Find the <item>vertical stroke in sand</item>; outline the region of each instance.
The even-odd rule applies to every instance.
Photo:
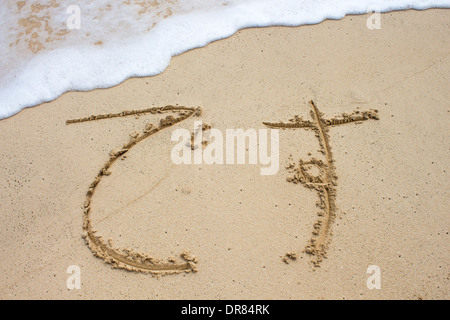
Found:
[[[113,267],[133,271],[154,274],[166,274],[184,272],[195,272],[197,260],[193,256],[185,252],[180,255],[184,262],[178,263],[174,261],[162,262],[148,255],[140,253],[127,249],[122,249],[114,248],[111,240],[106,241],[100,236],[96,235],[97,231],[93,226],[91,218],[91,205],[96,188],[101,181],[103,177],[111,174],[110,169],[115,162],[140,142],[162,130],[187,119],[192,116],[198,116],[202,113],[200,108],[196,108],[177,106],[166,106],[164,107],[125,111],[120,113],[99,115],[79,119],[67,120],[66,124],[72,124],[136,115],[149,114],[178,113],[177,117],[170,115],[160,120],[159,126],[147,125],[141,134],[134,137],[120,149],[116,151],[111,151],[109,160],[103,166],[89,187],[86,196],[83,208],[84,212],[83,221],[83,237],[94,255],[102,259]]]
[[[319,218],[315,224],[311,239],[305,249],[305,252],[313,256],[312,262],[314,266],[319,266],[321,262],[326,256],[327,248],[330,240],[331,232],[331,227],[335,219],[336,213],[336,206],[335,201],[336,197],[337,177],[335,170],[334,161],[330,145],[330,139],[328,133],[329,127],[364,121],[371,119],[379,120],[377,109],[362,112],[356,111],[351,114],[343,114],[338,118],[324,119],[323,115],[313,101],[310,101],[311,109],[310,113],[313,121],[304,120],[297,116],[288,123],[279,122],[277,123],[263,122],[263,124],[271,128],[286,129],[296,129],[300,128],[313,130],[320,144],[320,151],[325,157],[325,161],[314,158],[308,161],[299,160],[299,166],[292,165],[288,168],[294,172],[294,176],[287,179],[290,182],[303,184],[305,187],[316,190],[319,198],[317,205],[320,209],[318,213]],[[313,175],[308,172],[311,167],[315,167],[319,170],[319,175]],[[289,256],[296,256],[289,253]]]

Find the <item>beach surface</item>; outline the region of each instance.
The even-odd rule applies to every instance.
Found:
[[[87,92],[69,92],[51,102],[27,109],[10,118],[0,121],[0,174],[0,200],[1,226],[0,243],[1,299],[380,299],[449,299],[449,200],[450,40],[449,33],[450,9],[392,12],[381,15],[381,29],[370,30],[366,23],[369,15],[351,16],[310,26],[253,28],[241,30],[231,37],[174,57],[168,69],[158,76],[130,79],[115,87]],[[180,127],[195,132],[194,121],[200,121],[223,132],[227,129],[269,129],[263,122],[286,123],[297,115],[311,121],[311,99],[326,119],[368,110],[377,110],[378,118],[330,127],[326,133],[331,150],[335,176],[332,214],[325,258],[315,267],[315,257],[305,252],[318,219],[318,191],[289,181],[291,163],[324,157],[318,139],[311,130],[289,128],[279,131],[279,172],[274,175],[260,175],[260,165],[176,165],[171,160],[171,152],[176,143],[170,140],[172,132]],[[157,126],[169,113],[143,114],[67,125],[66,120],[162,106],[176,105],[202,109],[201,115],[183,120],[153,134],[136,145],[110,167],[110,173],[100,181],[91,200],[90,218],[98,234],[113,241],[114,246],[144,253],[176,265],[187,255],[187,261],[195,261],[196,271],[158,276],[113,268],[93,254],[82,236],[86,193],[114,149],[119,150],[151,124]],[[70,290],[67,285],[69,266],[78,266],[81,273],[81,288]],[[379,267],[381,288],[370,290],[367,284],[370,266]]]

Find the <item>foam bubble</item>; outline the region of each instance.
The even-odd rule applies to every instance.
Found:
[[[156,75],[164,71],[170,63],[171,57],[191,49],[204,46],[212,41],[228,37],[240,29],[248,27],[262,27],[274,25],[293,26],[318,23],[326,19],[340,19],[349,14],[363,14],[374,9],[384,12],[395,10],[416,9],[420,10],[435,7],[450,8],[450,0],[302,0],[180,0],[162,1],[130,0],[114,1],[107,4],[100,0],[80,0],[76,2],[80,12],[80,28],[68,29],[67,18],[76,16],[76,11],[68,10],[71,5],[60,0],[19,1],[5,0],[0,3],[0,119],[12,116],[24,108],[53,100],[65,92],[73,90],[83,91],[114,86],[131,77]]]

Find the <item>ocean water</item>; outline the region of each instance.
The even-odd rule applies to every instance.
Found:
[[[374,10],[382,12],[397,10],[416,9],[420,10],[435,7],[450,8],[450,0],[244,0],[116,0],[112,1],[98,0],[31,0],[23,1],[1,0],[0,5],[0,119],[12,116],[24,108],[53,100],[65,92],[74,90],[83,91],[114,86],[131,77],[156,75],[164,71],[170,63],[171,57],[191,49],[204,46],[213,41],[230,36],[238,30],[247,27],[262,27],[274,25],[295,26],[318,23],[326,19],[340,19],[349,14],[362,14]]]

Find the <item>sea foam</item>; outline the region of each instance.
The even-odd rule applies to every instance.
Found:
[[[84,91],[114,86],[131,77],[151,76],[163,72],[168,66],[172,57],[191,49],[204,46],[213,41],[231,36],[239,29],[250,27],[283,26],[295,26],[318,23],[326,19],[340,19],[349,14],[364,14],[373,10],[384,12],[395,10],[438,8],[450,8],[450,0],[286,0],[169,0],[165,1],[127,0],[106,2],[101,0],[79,0],[75,2],[60,0],[45,0],[19,1],[5,0],[0,2],[0,119],[12,116],[27,107],[50,101],[68,91]]]

